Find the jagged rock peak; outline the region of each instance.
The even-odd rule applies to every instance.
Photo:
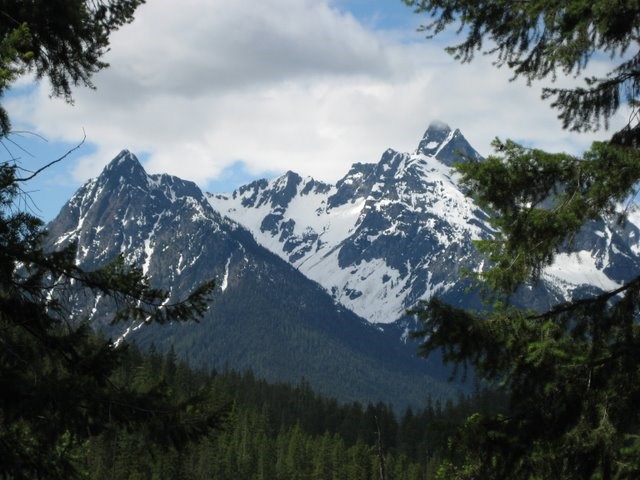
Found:
[[[481,160],[482,156],[469,144],[459,129],[452,130],[449,125],[441,121],[437,120],[431,122],[422,139],[415,153],[435,157],[441,162],[448,166],[453,166],[455,162]]]
[[[289,170],[282,176],[280,178],[277,182],[281,188],[285,188],[291,186],[296,186],[301,183],[302,179],[298,173]]]
[[[127,149],[123,149],[107,166],[106,169],[112,169],[120,165],[132,164],[136,164],[140,165],[140,164],[137,158],[132,152]]]
[[[124,149],[106,166],[100,176],[109,178],[110,179],[125,179],[129,182],[137,180],[144,180],[146,183],[147,174],[135,155],[128,150]]]
[[[416,153],[420,153],[425,155],[434,156],[437,152],[450,136],[452,131],[448,124],[438,120],[437,120],[430,123],[417,149]]]

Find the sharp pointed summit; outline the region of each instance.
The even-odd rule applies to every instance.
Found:
[[[143,167],[135,155],[128,150],[124,149],[105,167],[100,177],[106,181],[120,181],[124,178],[129,183],[137,185],[141,182],[147,183],[147,174]]]
[[[140,163],[136,156],[127,149],[123,149],[120,153],[109,162],[105,168],[105,170],[111,170],[125,166],[137,166],[141,167]]]
[[[437,120],[430,123],[417,149],[417,153],[421,153],[428,156],[435,156],[438,150],[449,137],[451,133],[451,129],[449,125],[441,121]]]
[[[415,153],[434,157],[448,166],[452,166],[456,162],[474,160],[480,160],[482,157],[467,141],[459,129],[452,130],[449,125],[439,120],[436,120],[430,123]]]

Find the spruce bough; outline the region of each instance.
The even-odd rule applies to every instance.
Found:
[[[0,478],[15,480],[40,478],[61,479],[74,478],[82,473],[82,450],[87,440],[107,431],[133,430],[155,444],[169,448],[183,448],[189,441],[201,438],[220,426],[225,414],[225,408],[213,408],[204,392],[187,399],[174,397],[161,382],[141,389],[113,381],[113,375],[124,360],[125,350],[94,333],[86,321],[74,315],[67,301],[73,292],[80,290],[112,298],[118,307],[112,322],[166,322],[196,319],[206,312],[214,285],[208,282],[198,287],[184,300],[169,303],[168,292],[152,288],[141,269],[127,264],[120,257],[96,270],[86,271],[77,266],[75,244],[55,252],[43,252],[42,241],[46,233],[42,221],[26,210],[23,186],[33,177],[46,172],[46,166],[31,174],[10,155],[8,159],[0,164]],[[108,65],[100,59],[108,49],[110,33],[131,21],[142,0],[13,0],[0,3],[0,98],[22,74],[32,72],[37,79],[48,78],[53,94],[72,102],[72,87],[79,85],[92,87],[91,76]],[[9,155],[13,143],[9,113],[0,105],[0,141]],[[64,156],[47,164],[60,162]]]
[[[509,407],[499,415],[472,414],[458,434],[450,439],[449,454],[440,467],[439,479],[631,479],[640,477],[640,328],[640,272],[614,290],[572,300],[542,312],[524,310],[511,305],[512,294],[527,282],[534,282],[589,221],[601,218],[624,223],[625,208],[640,179],[640,158],[636,99],[640,92],[638,37],[640,26],[640,7],[633,2],[532,0],[527,2],[448,0],[404,0],[418,12],[430,14],[432,20],[422,28],[433,37],[455,23],[464,39],[447,50],[461,62],[470,62],[478,51],[495,56],[497,66],[511,69],[516,77],[524,77],[529,83],[559,74],[580,74],[596,52],[620,60],[606,76],[586,78],[583,86],[543,89],[542,98],[551,98],[564,128],[574,131],[589,131],[604,127],[621,106],[630,110],[629,123],[606,142],[596,142],[581,156],[551,153],[523,147],[511,141],[494,141],[495,154],[480,162],[468,161],[457,166],[471,195],[491,214],[496,237],[477,244],[491,262],[491,267],[476,276],[490,303],[486,311],[463,311],[434,298],[416,310],[423,327],[413,335],[422,340],[420,354],[442,351],[447,362],[471,367],[478,376],[502,389],[508,395]]]

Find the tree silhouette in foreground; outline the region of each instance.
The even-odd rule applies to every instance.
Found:
[[[120,258],[94,271],[84,271],[75,265],[75,244],[58,252],[43,252],[42,239],[46,234],[41,220],[24,210],[23,185],[36,175],[46,173],[46,166],[31,174],[12,157],[0,165],[0,479],[70,478],[77,474],[77,449],[87,439],[114,428],[135,431],[159,445],[182,446],[219,426],[225,410],[211,408],[206,397],[197,395],[178,401],[160,384],[141,389],[113,382],[111,376],[122,360],[124,351],[94,334],[87,323],[73,315],[65,300],[79,289],[112,298],[119,307],[112,322],[157,322],[184,321],[202,316],[207,309],[213,287],[212,281],[197,287],[187,299],[171,304],[167,303],[168,293],[151,287],[139,268],[129,266]],[[142,0],[37,0],[28,2],[15,0],[0,4],[0,97],[23,74],[33,71],[38,79],[47,78],[52,86],[52,94],[71,101],[71,88],[76,85],[92,86],[91,75],[107,66],[100,58],[108,49],[110,32],[131,21]],[[11,145],[11,125],[7,111],[0,106],[0,142]]]
[[[552,98],[564,128],[582,132],[601,128],[622,105],[631,111],[629,123],[607,142],[596,142],[580,157],[525,148],[511,141],[494,141],[495,154],[480,162],[468,162],[457,167],[472,195],[493,214],[493,225],[499,230],[494,239],[478,245],[491,261],[491,268],[477,275],[480,284],[494,304],[485,312],[462,311],[433,298],[417,311],[424,327],[414,335],[423,340],[419,351],[424,355],[442,349],[446,361],[471,367],[482,378],[501,387],[509,397],[509,408],[502,414],[469,416],[465,426],[451,440],[449,455],[440,468],[439,478],[528,479],[628,479],[640,477],[640,330],[638,310],[640,303],[640,273],[615,290],[570,301],[543,312],[524,311],[509,304],[510,296],[526,282],[535,281],[587,222],[601,217],[624,222],[624,206],[640,179],[640,160],[636,98],[640,92],[640,53],[638,49],[640,7],[628,2],[571,0],[567,2],[533,1],[404,0],[418,12],[430,14],[432,21],[422,29],[435,36],[454,24],[465,39],[447,50],[457,59],[466,63],[487,45],[486,53],[496,56],[496,66],[505,66],[529,82],[555,77],[557,72],[580,74],[594,56],[604,54],[620,61],[604,78],[588,77],[583,87],[543,89],[543,98]]]

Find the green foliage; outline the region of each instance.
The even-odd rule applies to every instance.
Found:
[[[403,0],[408,5],[414,7],[416,13],[428,13],[433,20],[421,28],[431,36],[440,34],[453,24],[459,26],[458,32],[465,36],[464,41],[447,49],[458,61],[469,62],[479,50],[496,56],[495,64],[499,67],[506,66],[514,72],[514,77],[524,77],[528,82],[555,76],[558,70],[565,74],[579,75],[595,53],[621,59],[620,63],[602,78],[591,77],[586,79],[584,88],[544,88],[542,98],[555,98],[552,106],[558,109],[565,128],[580,131],[586,131],[598,128],[612,116],[623,102],[639,97],[640,87],[638,69],[640,54],[637,50],[637,37],[640,18],[640,7],[637,3],[619,0],[570,1],[540,0],[523,1],[499,0],[474,1],[464,0]]]
[[[163,439],[166,446],[179,446],[204,435],[219,423],[221,412],[202,412],[202,398],[196,395],[177,402],[157,383],[139,392],[113,382],[110,377],[123,359],[124,349],[116,349],[111,341],[95,338],[85,322],[74,320],[64,300],[70,292],[82,288],[97,291],[114,298],[122,309],[113,318],[120,321],[138,318],[161,321],[180,320],[203,314],[213,285],[207,284],[197,289],[183,302],[173,305],[167,304],[168,292],[152,289],[139,269],[126,267],[120,259],[95,271],[84,272],[75,265],[75,246],[51,254],[42,251],[41,240],[45,234],[40,220],[25,212],[12,210],[18,190],[16,186],[15,166],[3,164],[0,168],[4,188],[0,188],[0,272],[0,393],[0,478],[71,478],[75,471],[73,451],[85,439],[114,428],[127,428],[147,437]]]
[[[493,212],[492,223],[499,233],[495,239],[478,243],[480,250],[485,252],[495,267],[484,275],[490,286],[498,291],[513,292],[523,281],[538,277],[542,269],[551,263],[555,254],[568,245],[586,222],[606,216],[618,215],[616,208],[631,194],[640,177],[640,154],[637,150],[598,141],[580,158],[565,154],[551,154],[535,149],[525,148],[511,141],[503,142],[496,140],[492,144],[498,153],[480,162],[462,163],[456,166],[462,174],[462,183],[469,187],[482,206]]]
[[[356,403],[341,405],[334,400],[317,395],[304,381],[298,385],[272,384],[259,380],[250,372],[243,374],[229,372],[208,374],[190,369],[170,351],[163,357],[154,350],[143,354],[131,347],[113,377],[114,382],[127,382],[136,377],[137,389],[145,389],[150,376],[162,379],[169,391],[175,391],[179,399],[188,394],[189,388],[205,393],[212,407],[228,401],[234,405],[225,421],[223,430],[204,437],[182,450],[159,448],[156,442],[134,430],[113,429],[90,439],[76,454],[77,462],[92,480],[118,478],[207,479],[214,478],[218,480],[244,478],[279,480],[297,479],[340,480],[364,479],[379,480],[380,457],[377,447],[377,424],[380,428],[382,450],[388,478],[409,480],[430,479],[440,464],[440,455],[446,448],[447,436],[463,423],[469,412],[481,411],[487,414],[499,407],[500,397],[486,390],[444,405],[428,403],[425,409],[415,412],[407,411],[399,423],[390,407],[381,404],[364,406]]]
[[[635,478],[640,472],[640,466],[633,458],[638,455],[637,435],[640,419],[636,406],[640,395],[638,384],[640,380],[640,327],[636,321],[640,281],[637,280],[619,290],[568,305],[562,305],[546,313],[526,315],[515,309],[500,309],[484,316],[458,311],[433,299],[422,313],[427,329],[415,333],[426,338],[421,350],[422,355],[443,348],[447,360],[461,363],[468,362],[485,378],[503,385],[510,398],[508,415],[471,416],[464,430],[452,440],[452,453],[456,461],[450,464],[443,478],[533,478],[599,478],[613,472],[620,478]],[[609,302],[618,294],[625,295],[621,300]],[[462,474],[471,467],[473,475]]]
[[[39,0],[33,1],[9,0],[0,2],[0,96],[4,95],[16,78],[28,71],[34,73],[37,79],[49,78],[53,96],[62,96],[68,101],[72,100],[71,87],[81,85],[93,87],[91,80],[93,74],[109,65],[100,59],[108,50],[110,33],[132,20],[136,9],[145,0]],[[6,110],[0,106],[0,137],[10,133],[10,123]]]
[[[618,203],[631,193],[640,176],[640,160],[636,149],[603,143],[594,144],[582,159],[529,150],[509,142],[496,144],[500,154],[479,163],[459,167],[473,194],[494,213],[494,224],[500,231],[496,238],[479,245],[493,263],[490,269],[478,274],[487,291],[503,295],[503,301],[486,312],[465,312],[433,299],[418,312],[424,327],[414,335],[424,340],[419,352],[424,355],[442,350],[447,361],[471,367],[482,379],[501,385],[510,400],[506,414],[470,416],[464,428],[452,438],[450,450],[440,469],[439,478],[531,479],[536,478],[572,479],[635,478],[640,474],[638,434],[640,430],[640,413],[636,407],[640,394],[640,325],[638,319],[640,300],[640,276],[612,291],[560,304],[545,312],[527,312],[508,305],[509,295],[526,280],[536,278],[587,221],[615,213]]]
[[[633,195],[640,178],[637,118],[632,114],[630,123],[607,142],[597,142],[580,157],[528,149],[511,142],[494,141],[496,153],[482,162],[469,162],[457,166],[469,191],[493,216],[496,238],[478,244],[490,261],[490,268],[477,274],[480,285],[495,303],[484,312],[461,311],[433,298],[418,311],[424,327],[414,335],[422,340],[421,355],[443,350],[445,359],[457,365],[471,366],[476,374],[492,384],[500,386],[509,399],[507,410],[498,413],[469,415],[464,427],[451,437],[449,449],[438,470],[439,479],[628,479],[640,477],[640,412],[637,407],[640,396],[640,271],[615,290],[572,300],[542,312],[523,311],[508,304],[511,295],[526,282],[535,281],[588,222],[600,219],[625,221],[621,206]],[[565,73],[580,73],[595,53],[605,52],[613,58],[628,56],[603,79],[587,78],[587,88],[544,89],[543,97],[555,96],[564,128],[587,130],[599,128],[625,102],[635,111],[640,87],[638,69],[640,54],[627,51],[637,47],[640,9],[635,2],[585,1],[554,2],[543,0],[526,2],[445,0],[439,1],[405,0],[419,12],[429,12],[435,20],[424,29],[435,35],[457,21],[467,40],[449,49],[460,61],[470,61],[486,40],[500,67],[505,65],[529,81],[554,76],[558,68]]]
[[[45,252],[41,244],[46,234],[42,221],[20,208],[23,183],[41,172],[46,166],[25,178],[17,176],[18,166],[12,162],[3,162],[0,168],[0,478],[15,480],[37,478],[72,478],[77,476],[82,448],[88,439],[123,431],[135,432],[142,439],[152,438],[157,448],[176,449],[206,435],[220,424],[225,409],[209,407],[207,397],[200,391],[179,399],[161,383],[145,383],[143,388],[136,388],[129,382],[117,383],[112,376],[127,354],[125,348],[116,348],[111,341],[95,336],[86,322],[78,318],[66,302],[76,292],[90,292],[111,298],[116,306],[112,322],[131,322],[135,320],[162,323],[200,317],[207,309],[214,283],[209,282],[197,288],[183,301],[169,304],[167,292],[152,288],[140,269],[126,265],[121,258],[90,272],[77,267],[75,245],[53,252]],[[107,51],[109,33],[131,20],[140,0],[87,1],[83,0],[41,0],[37,1],[6,1],[0,3],[0,96],[24,73],[32,71],[38,79],[48,77],[54,94],[71,101],[71,87],[80,84],[91,86],[90,76],[107,65],[99,59]],[[0,107],[0,140],[10,133],[9,114]]]

